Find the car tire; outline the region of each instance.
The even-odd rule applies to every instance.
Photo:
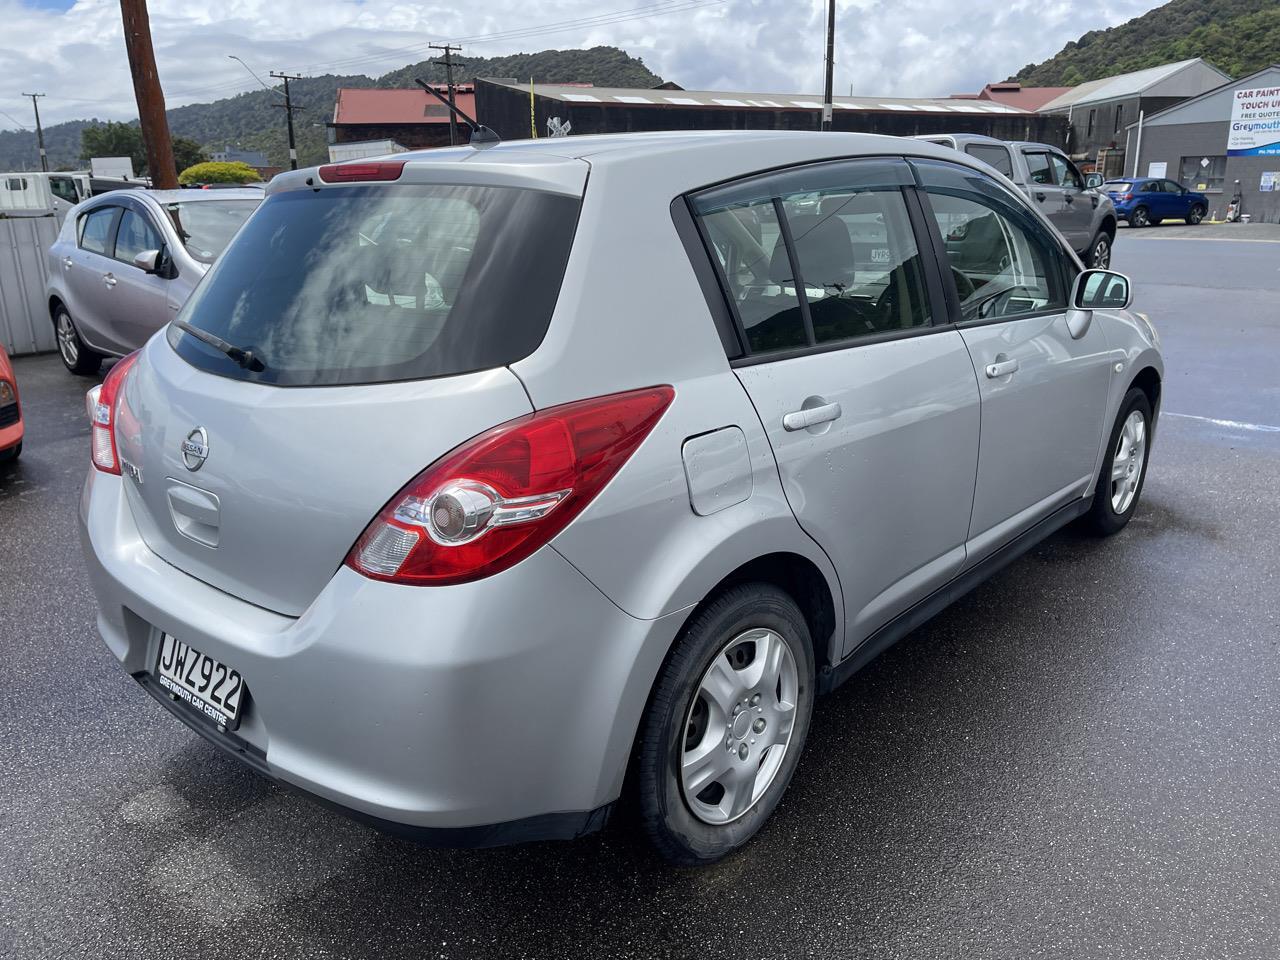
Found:
[[[1186,218],[1186,223],[1190,225],[1199,225],[1203,219],[1206,213],[1205,208],[1201,205],[1197,204],[1192,206],[1191,210]]]
[[[1100,230],[1093,239],[1086,253],[1085,261],[1088,268],[1093,269],[1108,269],[1110,265],[1112,246],[1112,237],[1106,230]]]
[[[1148,226],[1151,222],[1148,209],[1144,206],[1137,206],[1131,213],[1129,219],[1130,226],[1136,228],[1142,228]]]
[[[22,453],[23,444],[21,441],[6,451],[0,451],[0,465],[8,466],[16,462]]]
[[[641,725],[636,754],[637,807],[645,831],[664,858],[684,867],[713,863],[738,850],[752,838],[775,809],[792,776],[809,730],[815,689],[815,665],[808,625],[792,597],[772,584],[747,582],[727,589],[705,605],[686,626],[659,673]]]
[[[1152,433],[1152,409],[1146,394],[1135,386],[1125,396],[1109,437],[1107,450],[1095,489],[1093,503],[1086,517],[1087,525],[1094,533],[1103,536],[1113,535],[1125,527],[1134,514],[1141,496],[1148,464]]]
[[[87,376],[96,374],[101,366],[103,356],[90,348],[83,342],[66,307],[59,303],[54,312],[53,321],[59,354],[65,367],[73,374]]]

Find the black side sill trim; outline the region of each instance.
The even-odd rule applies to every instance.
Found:
[[[819,694],[831,691],[850,678],[899,640],[922,625],[958,599],[993,576],[1051,534],[1088,511],[1093,503],[1089,498],[1074,499],[1045,518],[877,630],[843,660],[833,667],[823,667],[818,679]]]
[[[172,701],[145,671],[132,676],[154,699],[190,729],[224,752],[244,762],[262,776],[318,805],[386,833],[415,841],[425,846],[459,848],[484,848],[547,840],[572,840],[600,831],[607,824],[614,806],[613,802],[591,810],[541,814],[512,821],[455,828],[425,827],[386,819],[348,807],[278,777],[268,767],[264,752],[233,734],[222,734],[209,722]]]

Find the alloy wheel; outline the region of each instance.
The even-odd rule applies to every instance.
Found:
[[[1113,511],[1118,515],[1124,514],[1133,503],[1141,478],[1147,450],[1147,421],[1140,410],[1132,410],[1125,420],[1121,430],[1112,464],[1111,477],[1111,503]]]
[[[1110,263],[1111,247],[1108,239],[1105,235],[1099,237],[1096,241],[1094,246],[1091,267],[1099,269],[1107,269]]]
[[[78,362],[80,353],[78,336],[70,316],[65,310],[58,313],[56,324],[56,333],[60,354],[65,364],[69,367],[74,367]]]
[[[1143,227],[1147,226],[1149,219],[1147,209],[1140,207],[1135,210],[1131,216],[1131,225],[1137,227]]]
[[[749,811],[771,785],[786,756],[795,722],[800,686],[798,666],[789,644],[774,630],[756,628],[737,635],[719,650],[701,678],[686,716],[680,759],[680,785],[691,813],[704,822],[719,825],[733,822]]]

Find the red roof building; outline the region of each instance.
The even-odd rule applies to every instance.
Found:
[[[419,89],[339,88],[332,122],[328,125],[332,130],[335,144],[390,139],[411,149],[416,149],[449,145],[449,125],[450,113],[443,103]],[[475,118],[474,83],[455,84],[455,104],[461,111]],[[469,142],[469,130],[464,122],[457,125],[458,143]],[[447,96],[445,84],[433,84],[434,88]]]
[[[984,100],[998,102],[1024,111],[1034,112],[1072,88],[1068,87],[1024,87],[1017,81],[1005,81],[988,84],[977,94],[954,94],[951,99]]]

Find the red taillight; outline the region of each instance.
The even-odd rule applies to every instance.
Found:
[[[399,179],[403,171],[404,161],[384,161],[380,162],[358,163],[351,162],[325,165],[319,168],[320,179],[327,183],[334,183],[360,181],[394,181]]]
[[[344,562],[353,569],[373,579],[413,585],[441,585],[475,580],[499,572],[524,559],[559,533],[586,507],[630,457],[659,420],[675,396],[671,386],[658,386],[555,407],[500,425],[468,441],[419,474],[388,503],[355,543]]]
[[[1134,199],[1134,194],[1130,193],[1126,193],[1121,196],[1122,201],[1130,201]]]
[[[135,351],[118,361],[111,369],[101,385],[90,390],[87,396],[86,403],[91,422],[93,465],[102,472],[117,475],[121,473],[119,458],[115,439],[116,413],[126,377],[138,359],[139,351]]]

